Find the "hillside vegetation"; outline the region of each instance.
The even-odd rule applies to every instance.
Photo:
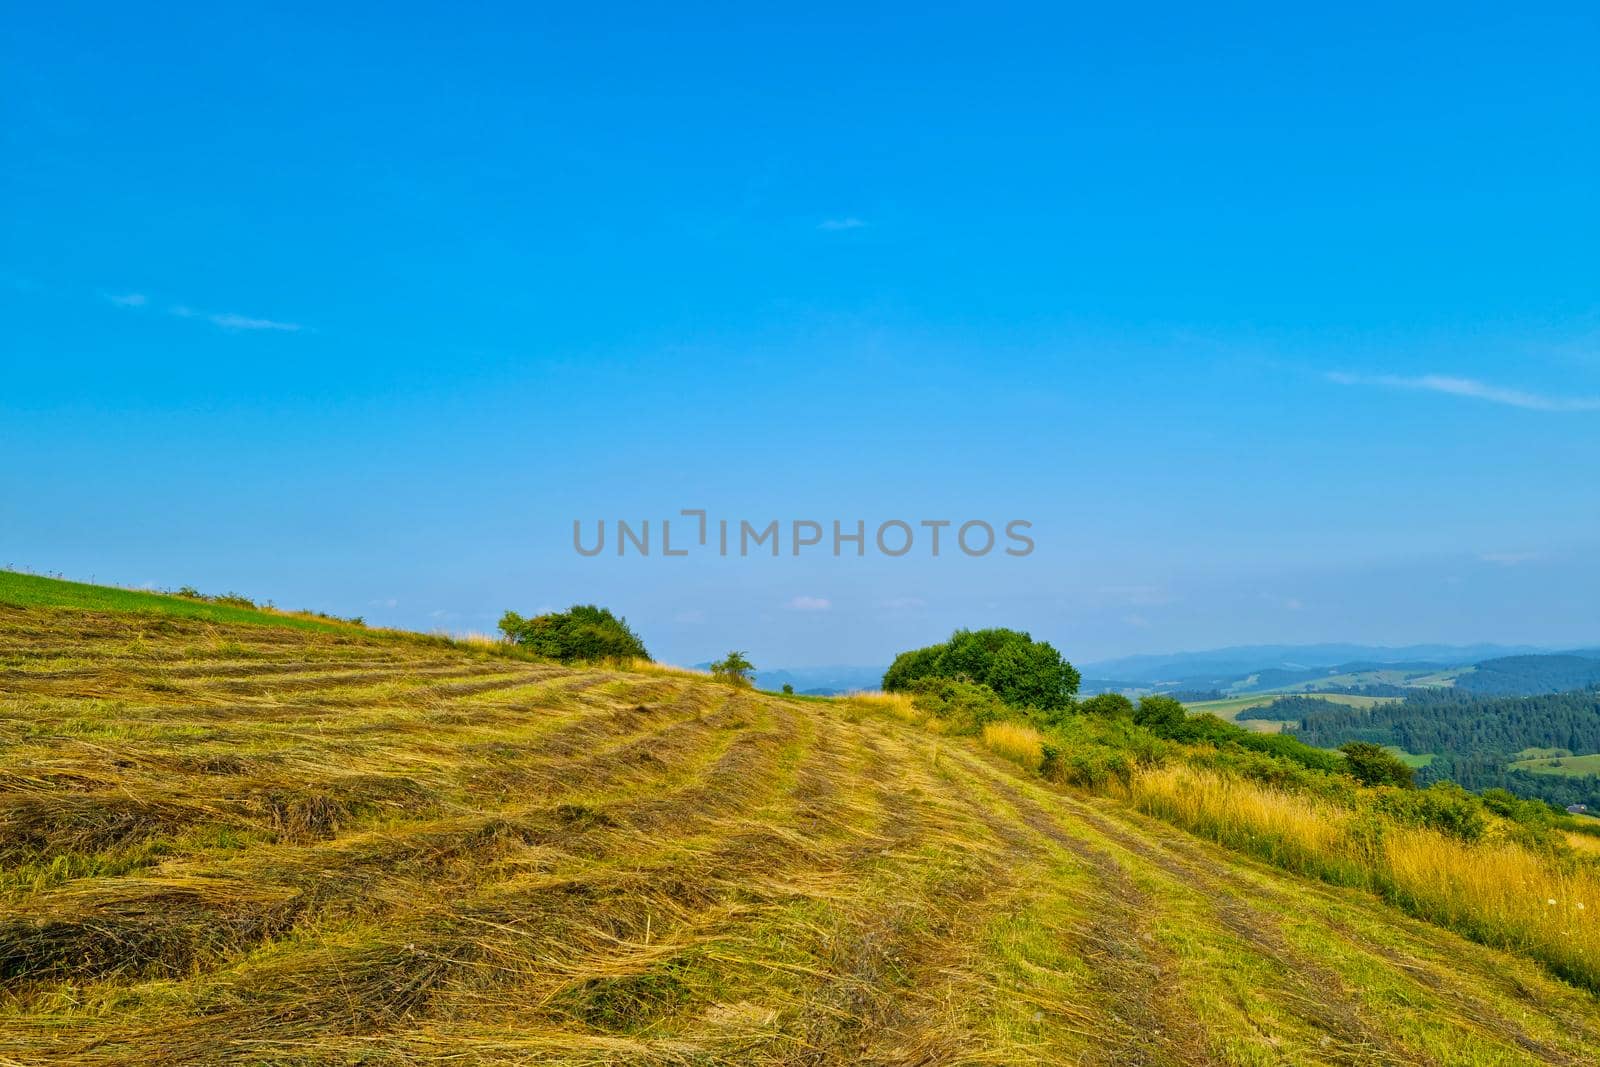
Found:
[[[1595,995],[1557,977],[1529,940],[1495,949],[1384,904],[1360,878],[1343,885],[1303,857],[1254,853],[1241,836],[1275,818],[1280,840],[1316,832],[1301,797],[1180,760],[1097,778],[1090,739],[1080,769],[1028,725],[997,719],[969,741],[903,696],[831,701],[783,699],[661,668],[575,669],[475,648],[361,632],[33,605],[0,607],[0,1063],[500,1064],[1587,1063],[1600,1047]],[[1357,828],[1348,814],[1327,808],[1330,863]],[[1594,925],[1563,900],[1563,920],[1582,948]]]
[[[1411,752],[1436,754],[1425,775],[1429,780],[1450,779],[1472,789],[1503,788],[1524,796],[1539,797],[1560,806],[1581,803],[1600,809],[1600,769],[1591,758],[1600,747],[1600,687],[1575,691],[1515,697],[1473,695],[1449,690],[1417,692],[1405,700],[1364,709],[1324,706],[1304,711],[1294,734],[1311,744],[1329,746],[1357,739],[1391,746]],[[1522,762],[1523,752],[1532,749],[1559,750],[1571,758],[1559,764]]]

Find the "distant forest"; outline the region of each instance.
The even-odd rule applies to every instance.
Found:
[[[1268,704],[1247,708],[1235,713],[1235,721],[1250,720],[1277,721],[1300,721],[1312,717],[1351,709],[1350,705],[1316,696],[1291,695],[1280,697]]]
[[[1454,688],[1464,692],[1485,695],[1519,695],[1554,694],[1600,685],[1600,658],[1580,655],[1522,655],[1487,660],[1477,664],[1474,670],[1462,673],[1456,678]]]
[[[1300,721],[1293,734],[1312,746],[1332,748],[1353,740],[1394,746],[1413,753],[1434,753],[1437,759],[1417,773],[1421,783],[1448,778],[1471,790],[1499,787],[1561,805],[1583,803],[1600,809],[1600,775],[1565,777],[1507,768],[1507,764],[1528,748],[1559,748],[1580,754],[1600,751],[1600,688],[1518,697],[1484,696],[1454,688],[1414,690],[1404,701],[1365,708],[1348,707],[1314,699],[1290,698],[1253,713]]]

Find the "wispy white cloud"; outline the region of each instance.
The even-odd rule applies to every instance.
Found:
[[[232,313],[220,313],[206,316],[208,321],[221,328],[227,330],[300,332],[304,327],[297,323],[250,317]]]
[[[231,331],[248,330],[261,330],[297,332],[304,328],[299,324],[245,316],[233,313],[208,313],[180,304],[170,308],[169,313],[177,317],[188,319],[202,319],[220,328]]]
[[[1493,385],[1476,379],[1434,374],[1411,377],[1392,375],[1362,375],[1330,371],[1326,376],[1328,380],[1342,385],[1382,387],[1426,391],[1480,400],[1528,410],[1555,412],[1600,411],[1600,397],[1573,397],[1555,396]]]
[[[1507,567],[1534,561],[1540,558],[1538,553],[1530,552],[1491,552],[1479,554],[1480,561]]]
[[[806,612],[815,612],[831,610],[832,605],[829,599],[821,597],[801,595],[793,598],[785,606],[790,610]]]
[[[182,303],[167,306],[167,314],[179,318],[205,321],[220,329],[231,332],[250,331],[299,332],[305,329],[302,324],[239,314],[230,312],[207,312]],[[103,294],[105,299],[118,306],[133,308],[144,308],[150,301],[144,293],[127,293],[123,294]]]
[[[826,231],[840,231],[864,228],[869,225],[866,221],[854,216],[824,219],[817,228]]]

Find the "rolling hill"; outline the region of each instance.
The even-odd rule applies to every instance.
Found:
[[[224,619],[164,610],[161,602],[58,605],[36,586],[26,604],[0,604],[0,1064],[793,1064],[1586,1063],[1600,1050],[1596,997],[1521,952],[1492,948],[1408,915],[1366,890],[1299,876],[1180,830],[1121,799],[1052,785],[970,739],[943,736],[866,700],[785,700],[668,669],[574,669],[515,656],[502,649],[247,613]]]
[[[1480,695],[1536,695],[1600,685],[1600,650],[1584,649],[1565,652],[1525,652],[1474,659],[1462,658],[1498,646],[1469,646],[1432,660],[1400,658],[1410,652],[1451,652],[1447,645],[1388,650],[1336,645],[1332,646],[1269,646],[1162,657],[1135,657],[1086,667],[1083,692],[1168,693],[1190,702],[1298,693],[1328,693],[1396,697],[1421,689],[1454,687]],[[1332,653],[1353,651],[1367,652],[1367,658],[1326,662]],[[1106,673],[1119,667],[1131,672],[1121,676]],[[1251,653],[1262,658],[1253,661],[1240,658]],[[1304,653],[1297,662],[1292,653]]]
[[[1549,652],[1537,647],[1484,644],[1468,646],[1426,645],[1391,647],[1340,643],[1311,645],[1255,645],[1166,654],[1141,654],[1079,665],[1086,677],[1126,679],[1136,683],[1151,684],[1177,679],[1202,680],[1233,680],[1264,670],[1321,671],[1354,663],[1382,665],[1416,662],[1457,665],[1500,656]]]

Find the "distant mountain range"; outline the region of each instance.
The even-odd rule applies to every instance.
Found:
[[[1560,652],[1523,646],[1478,645],[1472,646],[1415,645],[1398,648],[1332,644],[1311,646],[1258,646],[1158,656],[1136,656],[1088,664],[1080,691],[1085,694],[1109,691],[1181,693],[1198,698],[1272,692],[1364,691],[1398,695],[1406,689],[1449,686],[1484,695],[1528,695],[1569,690],[1600,684],[1600,648]]]
[[[1080,695],[1110,691],[1237,695],[1275,691],[1296,692],[1373,687],[1410,688],[1451,685],[1485,695],[1537,694],[1600,685],[1600,648],[1560,651],[1533,646],[1486,644],[1458,646],[1433,644],[1391,647],[1348,644],[1242,646],[1190,652],[1130,656],[1078,665],[1083,678]],[[885,666],[833,666],[758,669],[754,680],[759,688],[778,691],[786,683],[800,694],[832,695],[879,688]]]
[[[1351,644],[1319,644],[1315,645],[1258,645],[1166,654],[1142,654],[1077,665],[1084,676],[1150,683],[1204,677],[1234,677],[1268,669],[1303,670],[1363,662],[1382,664],[1420,663],[1462,665],[1497,657],[1551,652],[1550,648],[1488,644],[1457,646],[1432,644],[1392,647]]]

